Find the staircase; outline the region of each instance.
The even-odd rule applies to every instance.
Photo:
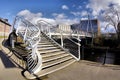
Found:
[[[71,64],[76,61],[72,56],[61,48],[55,43],[43,34],[41,36],[41,41],[39,42],[38,47],[37,46],[39,52],[42,57],[42,70],[36,74],[30,74],[30,73],[26,71],[24,74],[27,79],[35,79],[33,78],[44,76],[51,73],[66,67],[67,66]]]
[[[16,37],[13,37],[15,36],[11,34],[10,39],[10,43],[12,46],[14,45],[14,41],[16,42],[18,41],[13,38],[19,37],[21,38],[23,42],[22,44],[25,44],[25,46],[21,46],[21,45],[17,47],[16,44],[14,48],[12,47],[12,49],[16,54],[20,54],[20,55],[23,59],[25,61],[25,65],[26,71],[23,71],[22,75],[28,79],[33,79],[38,78],[42,76],[44,76],[51,73],[66,67],[73,63],[77,60],[80,60],[80,56],[79,58],[80,53],[77,52],[78,55],[79,53],[78,57],[76,57],[71,53],[66,50],[54,40],[53,39],[49,34],[50,32],[51,24],[49,27],[48,24],[47,22],[44,23],[47,23],[47,25],[45,25],[41,24],[36,26],[31,23],[25,19],[20,17],[16,17],[13,28],[14,29],[13,31],[15,35],[16,33]],[[73,41],[72,42],[72,43],[67,45],[76,44],[77,48],[79,47],[77,43]],[[70,51],[71,48],[69,48],[69,51]],[[48,27],[47,29],[44,28]]]

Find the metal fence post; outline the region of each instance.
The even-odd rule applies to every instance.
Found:
[[[106,62],[106,58],[108,51],[108,46],[104,57],[104,59],[102,64],[103,66]]]
[[[60,30],[61,34],[61,45],[63,48],[63,39],[62,32]]]

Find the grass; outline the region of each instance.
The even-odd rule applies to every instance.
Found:
[[[0,36],[0,38],[7,38],[8,36],[3,37],[5,36]]]

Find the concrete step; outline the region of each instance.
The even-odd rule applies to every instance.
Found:
[[[38,45],[42,45],[51,44],[50,42],[39,42]]]
[[[66,61],[73,58],[72,56],[68,56],[54,60],[44,63],[43,62],[42,69],[45,68],[56,65],[58,64]]]
[[[38,50],[48,50],[52,49],[56,49],[58,48],[53,46],[51,47],[38,47]]]
[[[65,57],[69,55],[70,54],[61,54],[53,56],[43,58],[42,61],[42,62],[46,62],[57,59]]]
[[[49,53],[54,52],[61,51],[61,49],[51,49],[53,50],[49,49],[51,50],[38,50],[40,54],[41,53]]]
[[[55,56],[56,55],[66,53],[63,51],[58,51],[60,52],[56,51],[58,52],[47,53],[41,54],[42,56],[42,58],[51,56]]]
[[[73,59],[71,59],[69,60],[54,66],[44,69],[39,72],[34,76],[35,75],[29,74],[30,73],[26,71],[24,74],[27,79],[32,79],[36,78],[36,76],[39,77],[44,76],[51,73],[66,67],[75,62],[77,60]]]
[[[55,46],[51,44],[48,44],[44,45],[38,45],[38,47],[53,47]]]
[[[37,44],[44,43],[52,43],[50,41],[46,40],[42,40]]]

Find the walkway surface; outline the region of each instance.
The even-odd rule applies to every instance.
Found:
[[[65,68],[61,70],[57,71],[53,73],[43,77],[39,79],[34,79],[37,80],[120,80],[120,66],[108,65],[102,65],[98,63],[87,61],[83,61],[85,60],[77,62],[76,62]],[[26,80],[21,74],[21,72],[22,70],[18,68],[10,61],[8,56],[6,54],[10,53],[9,52],[9,50],[8,50],[1,45],[1,42],[0,44],[0,80]]]
[[[0,39],[0,80],[27,80],[22,76],[21,75],[21,69],[20,69],[14,65],[10,59],[9,58],[7,54],[11,53],[10,52],[8,49],[2,46],[2,40],[4,39]]]

